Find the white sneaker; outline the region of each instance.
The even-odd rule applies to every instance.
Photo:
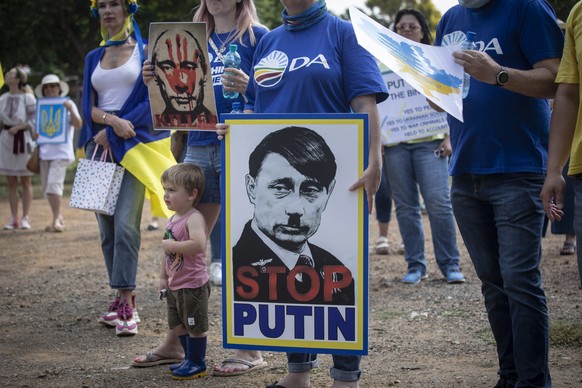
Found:
[[[19,227],[18,221],[17,218],[13,218],[11,217],[8,223],[5,224],[3,228],[5,230],[12,230]]]
[[[31,227],[30,223],[29,222],[28,216],[24,216],[21,220],[20,227],[22,229],[30,229]]]
[[[375,250],[376,248],[376,254],[388,254],[389,252],[389,247],[388,238],[384,236],[380,236],[376,241],[376,245]]]
[[[222,284],[222,267],[221,263],[216,263],[214,262],[210,264],[210,268],[209,271],[211,283],[216,286],[221,286]]]
[[[137,323],[133,316],[133,308],[125,300],[118,305],[117,315],[116,334],[118,336],[132,336],[138,333]]]

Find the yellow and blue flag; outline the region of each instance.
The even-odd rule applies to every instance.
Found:
[[[4,79],[3,70],[0,62],[0,89],[4,84]]]

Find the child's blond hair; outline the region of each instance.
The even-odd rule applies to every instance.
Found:
[[[161,179],[162,183],[167,182],[179,187],[184,187],[187,192],[191,193],[194,189],[198,190],[197,195],[193,203],[193,207],[197,205],[203,195],[205,182],[204,173],[200,167],[189,163],[179,163],[167,169],[162,175]]]

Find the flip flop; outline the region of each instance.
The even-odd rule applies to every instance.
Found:
[[[157,354],[152,351],[148,351],[145,356],[141,356],[134,358],[133,363],[130,365],[133,367],[151,367],[160,365],[180,363],[184,360],[181,358],[167,358],[163,356]],[[138,361],[136,360],[141,357],[145,357],[145,361]]]
[[[576,244],[571,242],[565,242],[561,250],[560,251],[560,255],[574,255],[576,252]]]
[[[243,359],[237,358],[229,358],[222,361],[221,367],[223,367],[227,364],[239,364],[247,366],[249,368],[227,372],[223,372],[216,369],[216,365],[213,369],[213,375],[226,377],[231,376],[243,375],[252,371],[264,368],[268,365],[265,361],[261,360],[249,361]]]

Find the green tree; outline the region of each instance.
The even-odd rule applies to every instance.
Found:
[[[271,30],[281,25],[282,21],[281,14],[283,10],[283,6],[279,1],[267,0],[256,0],[254,1],[260,21]]]
[[[97,47],[101,40],[98,20],[90,16],[89,0],[54,0],[49,2],[41,1],[4,0],[0,1],[0,24],[2,28],[2,39],[0,39],[0,61],[5,71],[18,64],[27,64],[31,67],[30,84],[35,85],[45,73],[53,73],[72,79],[81,79],[85,56],[91,50]],[[150,22],[163,21],[192,21],[193,7],[199,4],[199,1],[183,0],[158,0],[154,2],[139,2],[142,4],[136,16],[143,36],[147,39]]]
[[[391,25],[394,17],[399,10],[403,8],[415,8],[421,12],[427,19],[430,29],[434,31],[442,15],[436,8],[431,0],[367,0],[365,4],[372,12],[372,13],[368,15],[377,21],[387,27]]]

